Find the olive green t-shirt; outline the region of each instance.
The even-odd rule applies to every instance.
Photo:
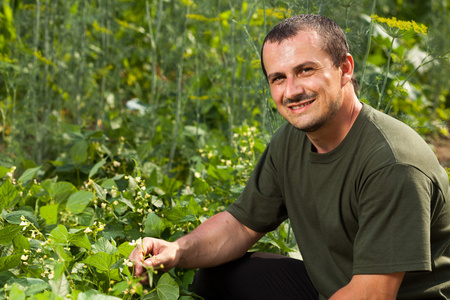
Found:
[[[354,274],[381,274],[407,271],[398,294],[398,299],[450,299],[450,196],[448,175],[438,162],[435,155],[419,135],[403,123],[376,110],[365,104],[348,134],[338,147],[326,154],[318,154],[305,134],[286,123],[276,132],[253,172],[242,194],[227,210],[243,224],[258,232],[267,232],[275,229],[284,220],[289,218],[309,275],[321,298],[328,298],[348,283]]]

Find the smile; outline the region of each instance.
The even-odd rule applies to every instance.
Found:
[[[308,105],[309,105],[315,101],[315,99],[312,100],[307,102],[300,105],[298,105],[290,107],[290,109],[295,110],[301,109],[302,108]]]

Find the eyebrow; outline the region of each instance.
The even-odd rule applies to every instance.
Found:
[[[294,70],[299,70],[307,66],[312,65],[316,66],[317,64],[316,62],[312,61],[307,61],[305,62],[300,64],[294,67]],[[267,76],[268,80],[275,78],[279,76],[284,76],[284,73],[280,72],[274,72],[276,73],[272,73]]]

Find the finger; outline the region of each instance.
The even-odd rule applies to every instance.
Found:
[[[129,257],[130,261],[132,261],[134,265],[133,267],[135,276],[139,276],[144,272],[142,264],[144,259],[144,255],[142,253],[142,249],[141,251],[140,246],[137,246],[132,252]]]

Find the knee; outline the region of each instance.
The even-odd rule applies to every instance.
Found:
[[[199,269],[195,275],[193,283],[193,288],[195,293],[200,296],[206,299],[219,299],[220,296],[223,295],[223,291],[221,291],[221,284],[223,284],[223,277],[222,272],[219,271],[218,268],[205,268],[203,269]]]

